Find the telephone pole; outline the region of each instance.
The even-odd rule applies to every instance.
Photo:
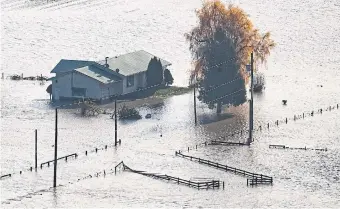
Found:
[[[57,166],[57,145],[58,129],[57,125],[58,123],[58,110],[56,107],[55,112],[55,145],[54,160],[54,174],[53,187],[56,187],[56,182]]]
[[[117,100],[115,100],[115,109],[114,113],[115,117],[115,146],[117,146]]]
[[[247,145],[250,145],[252,141],[253,135],[252,130],[253,132],[253,67],[254,69],[253,62],[254,62],[253,57],[253,51],[251,54],[251,87],[250,85],[251,93],[251,97],[249,107],[249,137],[247,143]]]
[[[195,122],[195,126],[197,126],[197,119],[196,104],[196,83],[197,79],[196,78],[194,85],[194,112]]]

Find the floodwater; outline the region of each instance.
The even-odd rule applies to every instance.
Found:
[[[38,163],[54,159],[54,109],[50,106],[46,92],[47,84],[41,85],[37,82],[25,81],[11,81],[6,79],[1,81],[1,174],[15,173],[12,177],[1,180],[1,208],[20,207],[192,207],[322,207],[340,208],[340,133],[340,108],[300,120],[288,122],[261,132],[255,132],[255,140],[251,147],[202,146],[195,150],[186,151],[187,147],[215,139],[222,134],[226,134],[246,128],[248,124],[248,105],[226,109],[232,116],[221,127],[219,123],[212,123],[215,113],[199,103],[198,110],[199,127],[194,126],[192,93],[168,98],[157,108],[141,108],[142,115],[151,113],[153,118],[130,122],[118,122],[118,135],[123,143],[116,149],[112,147],[114,140],[114,122],[108,114],[90,118],[80,117],[77,110],[59,109],[58,157],[78,152],[79,158],[58,162],[58,187],[54,190],[50,188],[53,183],[53,165],[34,172],[26,171],[30,166],[34,166],[34,130],[38,128]],[[6,75],[14,73],[28,75],[47,74],[60,58],[73,59],[97,59],[142,48],[174,63],[172,71],[177,85],[186,85],[187,70],[190,66],[190,55],[183,36],[195,23],[194,9],[200,7],[201,1],[164,0],[159,6],[150,0],[136,1],[90,1],[82,0],[27,7],[24,0],[10,1],[1,0],[1,71]],[[258,1],[230,1],[245,9],[256,25],[263,31],[270,30],[278,45],[264,69],[267,84],[264,94],[255,96],[255,128],[296,114],[340,104],[340,25],[340,5],[336,0],[324,1],[277,1],[262,0]],[[127,172],[110,174],[110,169],[122,161],[131,168],[184,178],[203,177],[215,178],[225,182],[225,190],[197,190]],[[275,184],[247,188],[245,178],[204,166],[175,156],[175,151],[180,148],[184,153],[273,177]],[[327,148],[328,152],[269,149],[269,144],[283,144],[294,147]],[[108,175],[85,179],[83,178],[105,169]],[[239,135],[229,140],[244,141],[246,137]],[[286,107],[280,103],[283,98],[289,100]],[[100,149],[98,153],[92,152],[96,147]],[[106,145],[110,145],[107,150],[101,150]],[[85,156],[86,149],[90,153]]]

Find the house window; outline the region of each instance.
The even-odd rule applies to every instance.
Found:
[[[72,90],[72,96],[80,96],[85,97],[86,95],[86,88],[77,88],[73,87]]]
[[[134,85],[134,77],[132,74],[131,76],[127,76],[127,87],[135,86]]]

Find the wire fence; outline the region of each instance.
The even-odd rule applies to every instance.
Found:
[[[86,150],[80,153],[79,152],[64,156],[65,157],[60,157],[56,160],[59,161],[65,158],[65,162],[67,162],[72,159],[74,160],[79,159],[81,159],[91,154],[96,154],[100,152],[101,151],[107,150],[110,148],[116,148],[117,146],[116,147],[113,143],[112,145],[105,145],[105,146],[100,148],[96,147],[89,150]],[[19,175],[21,176],[25,174],[26,173],[32,173],[32,172],[41,170],[45,167],[42,165],[47,165],[47,168],[54,163],[54,160],[50,160],[40,164],[40,166],[36,168],[32,166],[31,166],[28,168],[22,169],[16,172],[10,173],[5,174],[0,176],[0,180],[4,180],[14,176]],[[121,144],[121,140],[119,140],[118,142],[119,146]],[[70,158],[73,156],[74,156],[74,158]]]
[[[340,110],[340,104],[334,104],[336,105],[331,105],[325,108],[321,108],[314,110],[309,111],[305,111],[299,114],[294,115],[291,117],[285,117],[285,118],[266,123],[262,123],[262,125],[258,125],[253,131],[254,134],[256,132],[259,133],[266,131],[270,131],[273,128],[277,128],[284,124],[288,124],[290,121],[293,122],[307,118],[311,118],[317,115],[321,115],[326,112],[333,112],[337,110]],[[179,152],[183,152],[181,151],[186,150],[189,152],[191,150],[196,150],[200,147],[204,147],[208,145],[217,144],[215,143],[220,141],[217,140],[225,140],[220,142],[233,142],[228,145],[246,145],[246,144],[240,141],[238,143],[233,141],[234,137],[238,137],[243,136],[248,137],[249,131],[249,129],[243,129],[224,135],[222,135],[213,140],[209,141],[202,142],[193,146],[191,144],[190,146],[186,146],[179,150]],[[313,149],[318,151],[321,149]],[[327,150],[327,148],[322,150],[322,151]],[[311,150],[311,148],[308,149]]]

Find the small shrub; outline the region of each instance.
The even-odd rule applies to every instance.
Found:
[[[12,80],[20,80],[23,78],[19,75],[11,75],[10,78]]]
[[[141,119],[142,117],[139,112],[139,111],[134,108],[128,108],[128,107],[124,105],[120,110],[118,110],[119,119]]]
[[[102,112],[102,110],[98,107],[97,106],[93,101],[83,101],[85,102],[81,103],[81,115],[86,117],[95,116],[96,116]]]

